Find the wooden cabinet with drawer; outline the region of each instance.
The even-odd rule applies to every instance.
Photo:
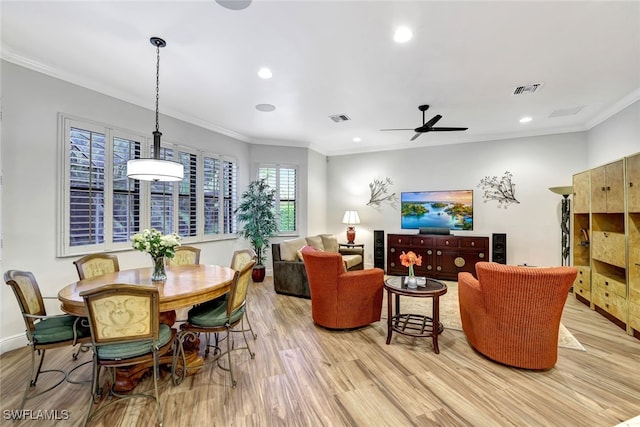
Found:
[[[624,212],[624,199],[625,189],[624,164],[622,159],[617,161],[591,170],[591,213],[619,213]]]
[[[578,268],[579,272],[574,288],[575,297],[600,313],[635,337],[640,339],[640,152],[614,162],[573,175],[575,209],[573,213],[572,243],[573,265]],[[588,296],[589,292],[585,277],[590,273],[590,301]],[[584,199],[584,194],[590,194],[589,200]]]
[[[594,272],[592,276],[592,302],[596,311],[604,315],[617,324],[622,327],[626,326],[628,320],[627,315],[627,286],[624,277],[617,279]]]
[[[576,278],[574,282],[574,292],[577,298],[588,305],[591,299],[591,275],[589,267],[581,266],[576,266],[578,273]]]
[[[624,233],[609,232],[603,231],[593,231],[591,240],[593,249],[592,250],[592,258],[613,265],[623,268],[626,266],[626,254],[625,237]]]
[[[407,275],[408,268],[401,265],[400,258],[401,253],[411,251],[422,257],[422,266],[414,266],[414,271],[417,276],[424,276],[438,279],[457,280],[458,272],[465,271],[475,274],[475,265],[477,261],[489,261],[489,237],[441,235],[421,235],[389,234],[387,240],[387,274],[396,275]]]

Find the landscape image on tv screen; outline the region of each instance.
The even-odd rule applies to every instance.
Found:
[[[435,227],[448,228],[452,230],[473,230],[473,190],[457,190],[453,191],[435,191],[401,192],[401,228],[406,229],[418,229],[422,227]]]

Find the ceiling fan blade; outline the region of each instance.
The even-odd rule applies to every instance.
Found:
[[[409,140],[412,141],[413,141],[418,138],[421,134],[422,133],[417,133]]]
[[[426,128],[430,128],[439,121],[442,117],[441,115],[436,115],[427,122],[421,127]]]
[[[395,129],[380,129],[380,131],[400,131],[411,130],[415,130],[412,128],[397,128]]]
[[[436,128],[431,128],[430,131],[464,131],[468,129],[469,128],[457,127],[434,127]]]

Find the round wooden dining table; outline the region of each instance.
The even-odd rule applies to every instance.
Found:
[[[58,296],[63,312],[77,316],[86,317],[87,313],[81,293],[85,291],[109,284],[131,284],[157,287],[159,294],[160,321],[171,326],[176,322],[176,309],[184,308],[208,301],[229,292],[236,271],[228,267],[213,265],[196,264],[192,265],[166,266],[166,280],[162,282],[151,282],[152,268],[139,268],[104,274],[90,279],[79,280],[66,286],[58,292]],[[120,392],[127,392],[135,388],[140,379],[148,369],[150,365],[138,365],[128,368],[120,368],[116,370],[116,390]],[[189,374],[197,372],[203,364],[203,360],[198,351],[199,341],[185,350],[187,364],[186,368]],[[170,364],[173,356],[166,356],[159,360],[160,364]]]
[[[235,271],[228,267],[213,265],[196,264],[194,265],[166,266],[167,279],[163,282],[151,282],[152,267],[131,269],[105,274],[71,283],[59,291],[58,298],[61,303],[61,309],[68,314],[85,317],[87,314],[81,293],[108,284],[132,284],[158,287],[159,293],[160,313],[168,313],[180,308],[188,307],[211,300],[228,292],[234,276]]]

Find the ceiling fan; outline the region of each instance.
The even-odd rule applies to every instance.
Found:
[[[440,115],[436,115],[429,120],[430,121],[425,121],[425,112],[429,107],[429,105],[421,105],[417,108],[422,111],[423,121],[423,125],[413,129],[381,129],[381,131],[413,130],[416,134],[410,139],[413,141],[417,138],[423,133],[429,132],[448,131],[464,131],[469,128],[463,127],[432,127],[443,117]]]

